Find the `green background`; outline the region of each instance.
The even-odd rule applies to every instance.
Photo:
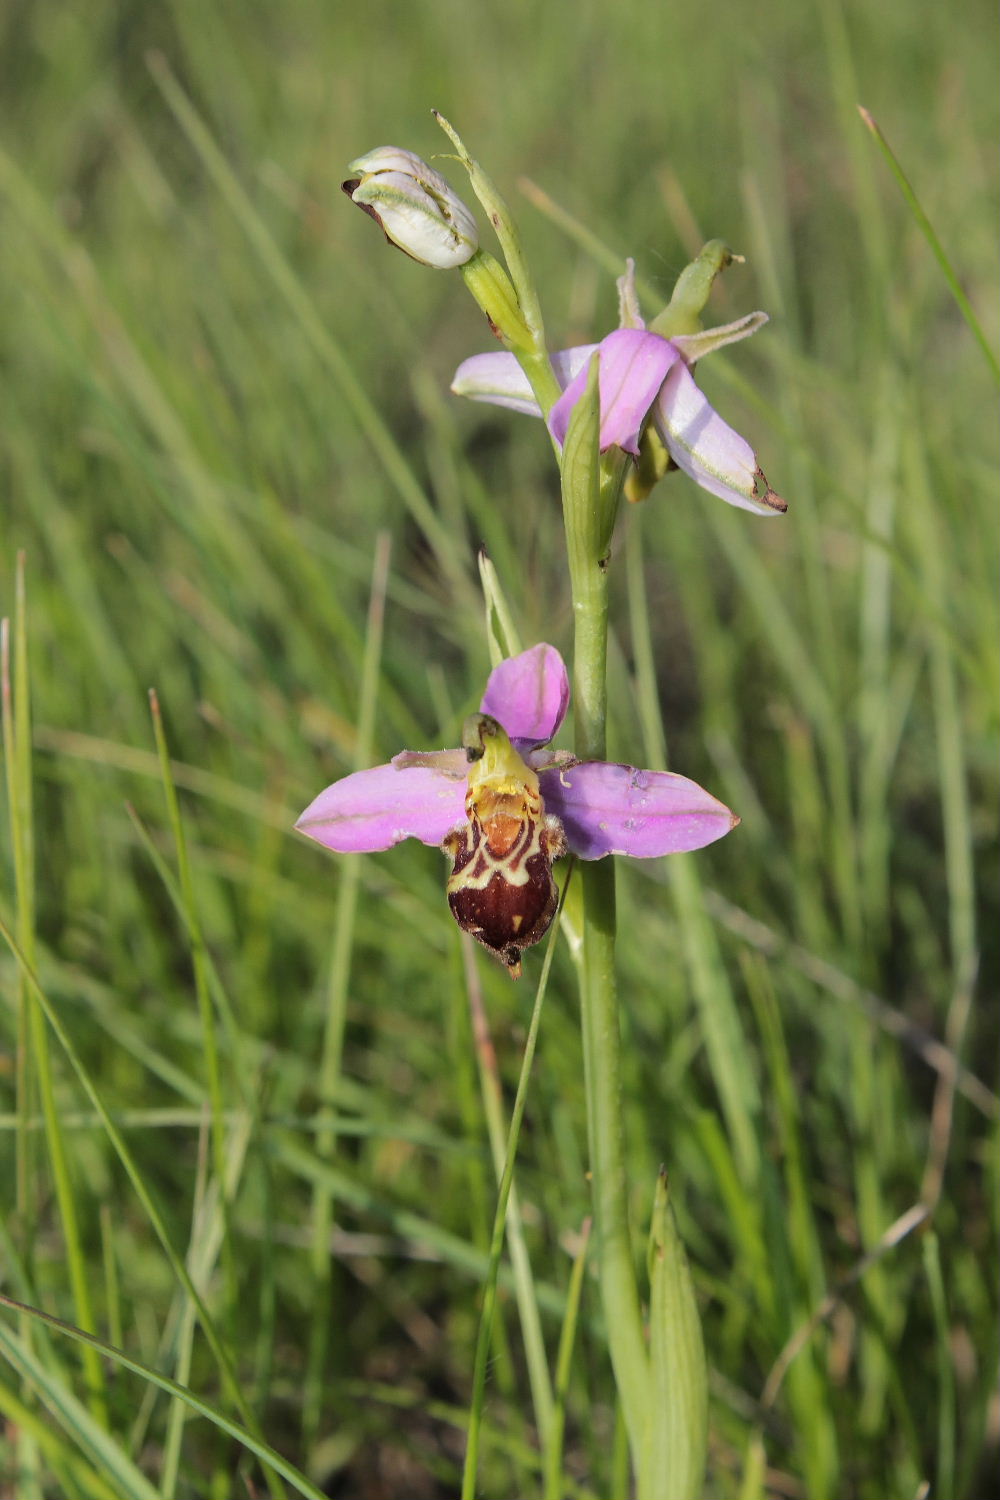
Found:
[[[493,1192],[458,935],[445,909],[441,857],[414,844],[351,863],[304,844],[288,826],[320,787],[364,760],[453,743],[490,667],[475,556],[486,545],[526,642],[571,643],[555,470],[539,425],[447,395],[454,365],[492,340],[457,276],[409,263],[338,192],[349,160],[381,143],[443,153],[430,108],[446,113],[507,196],[519,220],[554,348],[598,337],[615,323],[614,274],[628,254],[662,300],[703,239],[720,236],[745,255],[713,294],[710,322],[766,307],[771,325],[698,371],[711,400],[754,445],[789,514],[772,522],[731,510],[675,474],[620,522],[613,562],[612,755],[694,776],[743,815],[739,832],[701,855],[620,869],[620,971],[637,1239],[665,1160],[701,1300],[712,1379],[709,1496],[916,1496],[976,1496],[996,1462],[997,505],[993,374],[855,105],[871,110],[900,159],[992,344],[996,344],[996,18],[986,5],[866,4],[440,3],[33,3],[0,11],[0,603],[15,614],[15,554],[24,549],[33,722],[32,815],[16,773],[0,900],[164,1214],[174,1247],[204,1252],[204,1290],[265,1436],[333,1496],[454,1495]],[[79,1244],[68,1255],[35,1084],[18,1109],[16,1078],[44,1073],[14,960],[2,949],[0,1037],[3,1291],[77,1322],[72,1268],[88,1282],[97,1332],[232,1414],[207,1345],[191,1333],[168,1261],[58,1043],[49,1042]],[[573,962],[557,951],[520,1158],[522,1211],[550,1355],[588,1197]],[[110,1379],[109,1430],[164,1497],[242,1494],[237,1446],[120,1370]],[[586,1285],[568,1402],[567,1494],[618,1495],[613,1397],[595,1287]],[[491,1372],[481,1493],[540,1493],[516,1307],[508,1296]],[[34,1450],[12,1401],[31,1398],[10,1372],[0,1450],[25,1495],[95,1495],[85,1443],[64,1416]],[[514,1082],[539,957],[518,987],[483,959],[477,970],[505,1084]],[[148,688],[159,693],[188,842],[190,885],[176,906],[177,855],[149,718]],[[62,1389],[86,1396],[77,1347],[4,1314]],[[373,692],[362,680],[374,557],[389,545],[383,644]],[[776,1359],[829,1291],[850,1283],[791,1366],[773,1404],[761,1404]],[[326,1044],[339,1130],[325,1136],[317,1078],[329,1010],[347,1015],[343,1049]],[[194,1210],[225,1164],[232,1193],[216,1244]],[[539,208],[524,177],[600,239],[605,261]],[[919,1230],[890,1245],[898,1218],[920,1202],[933,1210]],[[34,828],[34,905],[13,869]],[[467,197],[457,164],[436,160]]]

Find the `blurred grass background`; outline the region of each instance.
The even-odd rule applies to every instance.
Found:
[[[10,2],[0,14],[0,603],[14,617],[16,554],[24,549],[33,754],[28,767],[26,674],[14,683],[0,913],[27,953],[211,1311],[247,1401],[270,1442],[335,1497],[443,1497],[457,1492],[478,1302],[495,1192],[467,1002],[480,986],[505,1084],[515,1079],[531,993],[483,960],[470,977],[442,895],[443,861],[420,846],[344,863],[290,835],[293,817],[329,779],[400,749],[451,744],[489,669],[475,552],[486,544],[527,642],[571,640],[554,470],[539,426],[447,395],[453,366],[491,340],[459,280],[392,254],[338,191],[349,159],[381,143],[441,153],[432,105],[450,118],[517,208],[555,346],[597,336],[614,322],[614,279],[518,190],[527,176],[667,295],[701,240],[720,235],[748,257],[713,294],[713,322],[764,306],[774,321],[755,341],[703,367],[703,385],[791,504],[785,521],[757,522],[673,477],[621,523],[615,567],[612,753],[693,775],[743,814],[739,833],[695,857],[620,869],[621,971],[636,1226],[647,1224],[657,1165],[665,1160],[701,1296],[713,1385],[710,1496],[977,1496],[997,1463],[997,450],[991,373],[855,108],[865,103],[898,153],[995,346],[996,16],[985,5],[739,4],[424,4]],[[96,1332],[233,1415],[224,1374],[98,1116],[2,948],[2,1290]],[[140,1469],[161,1497],[262,1493],[260,1471],[233,1442],[125,1370],[82,1365],[77,1346],[7,1312],[1,1448],[10,1497],[134,1495]],[[588,1197],[573,964],[557,952],[519,1162],[521,1213],[551,1360]],[[597,1296],[586,1287],[568,1398],[566,1494],[625,1495]],[[518,1306],[508,1289],[492,1367],[482,1494],[541,1492]],[[187,842],[179,851],[148,708],[157,690]],[[39,1419],[35,1389],[88,1404]],[[111,1432],[120,1470],[94,1445],[89,1421]]]

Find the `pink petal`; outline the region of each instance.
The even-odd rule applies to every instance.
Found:
[[[700,848],[728,833],[740,820],[695,782],[672,773],[641,770],[627,765],[599,762],[585,762],[571,767],[541,772],[540,783],[546,811],[561,818],[571,851],[588,860],[613,853],[645,858]]]
[[[702,488],[741,508],[764,516],[786,511],[787,503],[771,490],[750,445],[723,421],[706,399],[683,362],[678,362],[667,375],[657,402],[654,420],[674,462]]]
[[[599,347],[600,435],[601,452],[615,444],[633,455],[638,455],[638,440],[650,409],[669,370],[680,361],[680,354],[669,341],[644,329],[618,329],[605,338]],[[549,414],[549,429],[560,444],[564,442],[571,412],[586,387],[587,371],[586,365],[567,387]]]
[[[559,652],[551,646],[543,643],[500,663],[490,675],[479,710],[497,719],[512,739],[544,744],[555,735],[565,716],[570,694],[568,674]]]
[[[528,415],[541,416],[527,377],[512,353],[498,351],[469,357],[458,367],[451,385],[451,392],[479,401],[502,406]],[[598,346],[593,344],[573,348],[551,354],[551,360],[559,385],[564,389],[587,363]]]
[[[425,765],[399,767],[389,764],[354,773],[332,784],[319,794],[299,818],[295,826],[302,833],[337,852],[372,852],[386,849],[411,836],[428,845],[440,845],[447,834],[465,820],[466,777],[455,778]]]

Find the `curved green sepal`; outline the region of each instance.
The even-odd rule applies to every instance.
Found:
[[[638,459],[632,471],[627,474],[624,483],[624,496],[629,503],[638,503],[645,500],[670,467],[672,463],[669,453],[655,429],[650,424],[645,430],[640,440]]]
[[[693,334],[702,330],[701,317],[716,277],[734,261],[741,262],[744,258],[734,253],[722,240],[715,239],[707,243],[696,258],[683,270],[676,283],[669,304],[649,325],[651,331],[669,339],[680,334]]]

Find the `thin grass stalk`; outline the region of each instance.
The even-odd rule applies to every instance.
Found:
[[[115,1242],[115,1225],[109,1203],[101,1203],[99,1217],[101,1237],[105,1316],[110,1342],[117,1345],[123,1342],[123,1328],[121,1302],[121,1290]]]
[[[935,1356],[938,1390],[937,1455],[935,1493],[941,1497],[955,1494],[957,1405],[955,1376],[946,1295],[938,1236],[932,1229],[925,1236],[922,1243],[924,1269],[929,1288],[935,1331]]]
[[[26,869],[29,847],[25,837],[25,822],[30,826],[30,807],[25,809],[21,802],[23,784],[17,752],[19,741],[11,687],[9,621],[0,619],[0,695],[2,699],[2,737],[15,887],[15,910],[18,935],[27,952],[34,952],[33,881]],[[26,981],[19,973],[17,983],[15,1086],[16,1112],[15,1149],[15,1204],[25,1262],[29,1267],[33,1260],[35,1232],[34,1173],[30,1122],[33,1111],[33,1084],[31,1034],[32,997]],[[18,1426],[17,1462],[26,1500],[41,1500],[39,1449],[31,1423]],[[29,1346],[33,1332],[29,1321],[22,1317],[18,1328]]]
[[[477,1052],[467,995],[472,979],[469,971],[474,962],[463,942],[456,947],[456,959],[448,986],[447,1045],[461,1127],[460,1139],[475,1147],[468,1152],[464,1184],[469,1198],[466,1212],[472,1242],[487,1267],[497,1185],[502,1171],[502,1156],[499,1171],[492,1171],[482,1144],[483,1114]],[[504,1318],[494,1320],[494,1340],[491,1358],[491,1374],[497,1392],[512,1400],[518,1388],[518,1376]]]
[[[182,1437],[188,1409],[184,1402],[175,1398],[170,1403],[160,1474],[160,1484],[163,1500],[173,1500],[178,1482]],[[194,1310],[190,1301],[185,1301],[181,1316],[177,1339],[177,1349],[174,1365],[174,1377],[179,1385],[185,1386],[189,1383],[193,1337],[195,1326]],[[211,1122],[210,1117],[200,1132],[196,1176],[193,1196],[191,1244],[193,1244],[197,1225],[203,1207],[207,1185]],[[189,1247],[188,1262],[190,1267],[191,1252]]]
[[[556,1364],[553,1419],[544,1454],[544,1500],[560,1500],[564,1492],[563,1475],[563,1455],[567,1402],[572,1372],[572,1363],[592,1222],[588,1216],[581,1229],[579,1247],[573,1263],[567,1295],[566,1311],[561,1330]]]
[[[506,1232],[536,1424],[543,1449],[548,1445],[552,1432],[554,1399],[546,1356],[534,1279],[527,1249],[516,1183],[512,1180],[509,1191]],[[464,934],[462,945],[472,1028],[479,1071],[481,1100],[498,1187],[502,1181],[509,1127],[504,1123],[502,1090],[496,1056],[477,979],[472,939]]]
[[[317,1091],[320,1102],[314,1146],[319,1157],[329,1160],[335,1154],[337,1143],[335,1099],[340,1081],[361,866],[357,859],[340,861],[340,881],[337,898]],[[322,1414],[322,1379],[328,1346],[332,1306],[332,1272],[330,1240],[334,1216],[334,1198],[322,1182],[314,1185],[310,1222],[310,1257],[316,1304],[311,1322],[304,1395],[302,1429],[307,1450],[315,1439]],[[354,768],[360,770],[370,763],[373,746],[391,550],[391,535],[382,531],[376,540],[365,641],[361,666]]]
[[[27,954],[35,961],[35,903],[30,691],[27,657],[27,616],[24,578],[25,558],[23,551],[17,557],[15,582],[14,657],[13,684],[10,667],[10,621],[0,621],[0,661],[4,758],[14,872],[17,932]],[[30,1189],[31,1176],[30,1139],[25,1123],[31,1112],[33,1098],[29,1034],[31,997],[25,980],[18,978],[17,1096],[20,1125],[16,1143],[17,1206],[29,1262],[34,1231],[34,1204]]]
[[[215,1014],[209,984],[207,952],[197,904],[179,802],[171,771],[171,762],[157,694],[152,688],[149,693],[149,701],[165,799],[176,853],[180,893],[189,928],[195,987],[211,1119],[211,1140],[214,1175],[221,1185],[225,1180],[226,1140],[225,1104],[220,1066]],[[237,1299],[237,1278],[231,1239],[227,1231],[223,1241],[223,1263],[227,1316],[235,1310]],[[223,1212],[228,1216],[228,1205],[223,1197]]]
[[[867,109],[858,104],[858,111],[865,126],[871,134],[887,162],[913,218],[928,244],[944,276],[953,298],[984,356],[995,379],[1000,381],[1000,362],[986,336],[946,252],[902,167],[876,121]]]
[[[498,1281],[517,1147],[527,1099],[527,1092],[537,1041],[543,1003],[558,936],[560,912],[557,912],[548,940],[529,1025],[508,1135],[506,1154],[498,1194],[476,1348],[461,1495],[461,1500],[475,1500],[480,1441],[485,1402],[486,1380],[496,1306]],[[563,887],[561,906],[572,874],[571,868]]]
[[[75,1314],[87,1332],[95,1329],[91,1285],[78,1219],[75,1193],[68,1162],[64,1130],[56,1100],[55,1083],[45,1021],[23,974],[19,974],[18,1038],[20,1054],[17,1068],[19,1137],[26,1141],[19,1151],[19,1169],[29,1175],[20,1183],[26,1208],[33,1195],[33,1167],[25,1137],[33,1089],[38,1090]],[[0,622],[0,690],[7,785],[15,869],[15,890],[19,938],[34,961],[34,855],[32,823],[31,715],[27,644],[27,611],[23,552],[18,558],[15,592],[14,679],[11,683],[9,622]],[[92,1416],[102,1425],[107,1424],[107,1389],[102,1365],[91,1350],[82,1360]],[[27,1209],[27,1222],[33,1222],[33,1209]]]
[[[21,950],[16,938],[1,918],[0,933],[29,983],[38,1006],[55,1035],[63,1051],[99,1117],[104,1130],[163,1249],[176,1279],[197,1308],[200,1325],[215,1359],[227,1393],[247,1429],[258,1438],[259,1432],[252,1410],[242,1391],[229,1353],[207,1306],[169,1236],[165,1221],[151,1195],[136,1161],[110,1114],[59,1015],[46,994],[34,969]],[[284,1493],[273,1469],[265,1468],[265,1475],[273,1500],[284,1500]],[[72,1332],[79,1342],[94,1350],[105,1347],[84,1330],[77,1328]],[[58,1319],[44,1319],[61,1327]]]

